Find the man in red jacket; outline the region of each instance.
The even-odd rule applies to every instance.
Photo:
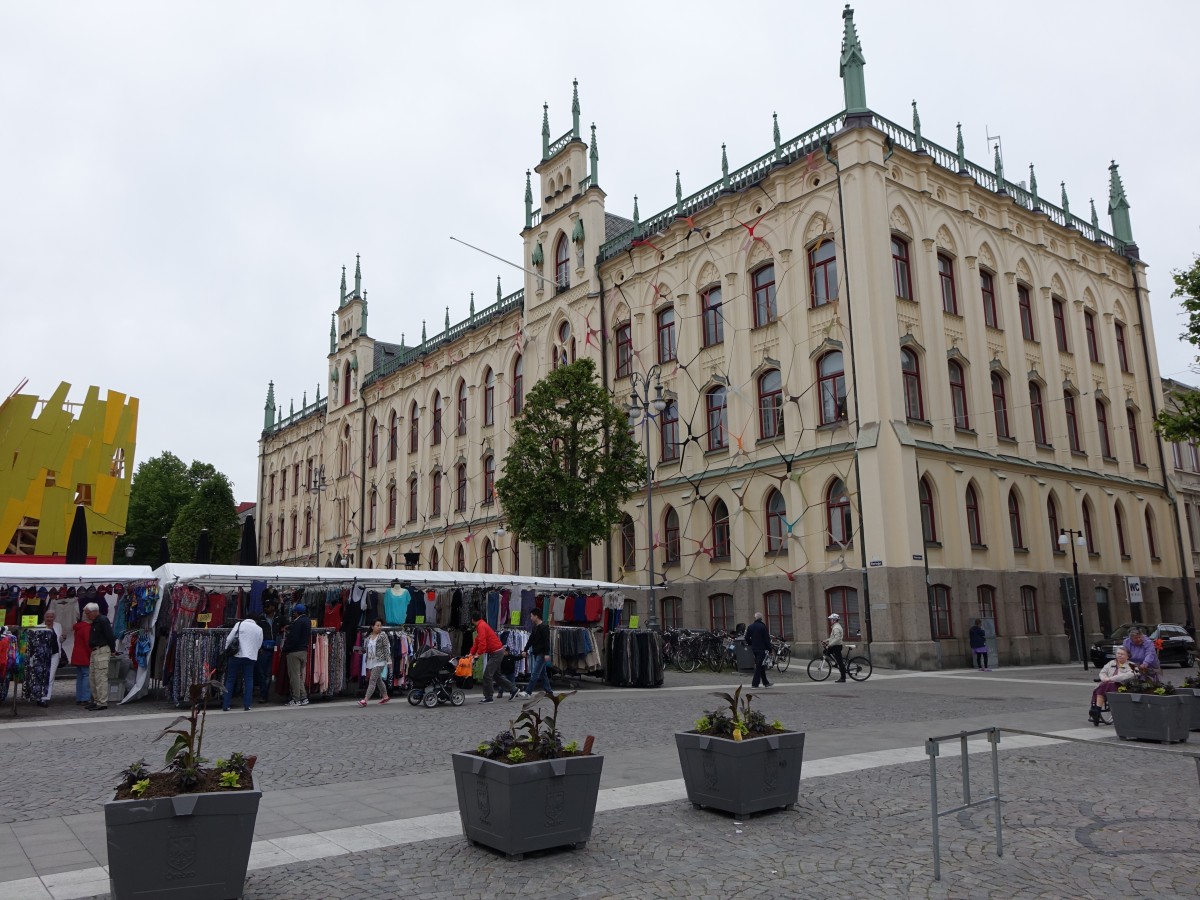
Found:
[[[519,695],[515,685],[500,672],[504,654],[504,648],[496,633],[479,613],[475,618],[475,639],[471,649],[471,656],[485,656],[482,687],[484,695],[480,703],[493,703],[493,684],[498,681],[502,694],[508,690],[510,700]]]

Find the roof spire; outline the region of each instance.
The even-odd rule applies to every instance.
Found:
[[[362,313],[361,324],[359,330],[359,335],[367,336],[368,313],[367,296],[365,289],[362,293]]]
[[[963,139],[961,121],[957,125],[956,151],[958,168],[959,174],[966,174],[967,170],[965,158],[964,143]]]
[[[580,139],[580,108],[578,90],[578,80],[573,78],[572,124],[573,134],[575,139]]]
[[[1033,163],[1029,164],[1030,178],[1030,193],[1032,194],[1034,211],[1040,211],[1041,209],[1036,177]]]
[[[592,122],[591,129],[590,160],[591,166],[591,182],[592,186],[598,186],[598,150],[596,138],[596,126]]]
[[[469,320],[472,324],[474,322],[475,314],[475,310],[474,291],[470,292],[469,316]]]
[[[1070,210],[1069,201],[1065,185],[1065,180],[1061,183],[1061,204],[1064,214],[1066,227],[1070,228],[1073,227],[1072,222],[1072,216]]]
[[[269,384],[268,392],[264,409],[264,431],[270,430],[275,419],[275,409],[276,411],[273,383],[273,380]]]
[[[843,81],[845,108],[848,113],[859,113],[867,111],[864,71],[865,59],[853,20],[853,11],[848,3],[843,10],[844,30],[840,61],[839,74]]]
[[[527,169],[526,175],[525,200],[525,227],[528,228],[532,227],[532,211],[533,198],[531,184],[531,172]]]
[[[638,206],[638,196],[634,195],[633,216],[633,235],[635,238],[640,237],[641,233],[640,218]]]
[[[921,131],[921,122],[915,98],[912,102],[913,117],[912,115],[912,125],[916,143],[916,148],[918,152],[922,152],[924,148]]]
[[[362,281],[360,255],[356,253],[356,266],[354,280],[355,284],[354,289],[354,296],[359,297],[362,295],[361,286]]]
[[[1130,208],[1115,160],[1112,160],[1109,168],[1110,176],[1110,185],[1108,209],[1112,225],[1113,233],[1117,240],[1125,244],[1134,244],[1129,213]]]
[[[339,307],[345,305],[347,294],[346,271],[346,267],[343,265],[340,286],[340,292]]]
[[[727,158],[726,144],[722,143],[721,167],[722,175],[722,191],[726,191],[730,190],[729,171],[728,159]]]
[[[1101,231],[1096,208],[1094,198],[1090,198],[1090,220],[1094,232],[1093,236],[1093,240],[1100,240]]]
[[[306,389],[302,394],[302,410],[307,407],[307,394]]]
[[[423,318],[422,323],[421,342],[423,346],[427,341],[426,322]]]
[[[1002,194],[1007,193],[1005,184],[1004,175],[1003,163],[1001,155],[999,141],[995,146],[994,161],[995,159],[995,171],[997,182],[997,192]]]
[[[290,399],[289,412],[289,417],[294,417],[295,413],[294,404],[294,398]]]
[[[542,138],[543,148],[543,160],[549,159],[550,135],[550,129],[548,117],[548,103],[544,103],[543,108]]]
[[[319,404],[321,400],[320,387],[320,383],[318,383],[316,389],[316,395],[314,403]]]
[[[337,348],[336,323],[336,314],[331,314],[330,343],[330,353],[331,355],[335,353]]]
[[[447,336],[450,329],[449,305],[445,306],[445,323],[444,330]]]
[[[501,278],[498,274],[497,278],[496,295],[497,304],[502,300],[501,282]]]
[[[781,149],[781,136],[778,121],[778,117],[777,112],[773,112],[773,139],[776,156],[778,157]]]
[[[682,193],[680,175],[679,169],[676,173],[675,196],[676,194],[676,216],[682,216]]]

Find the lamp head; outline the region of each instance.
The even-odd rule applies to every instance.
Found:
[[[127,560],[132,560],[136,552],[135,546],[129,543],[124,549],[124,554]]]
[[[1058,544],[1060,547],[1064,547],[1068,545],[1069,541],[1068,535],[1064,532],[1060,532],[1058,539]]]

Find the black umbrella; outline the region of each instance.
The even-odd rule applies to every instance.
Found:
[[[253,515],[248,515],[242,527],[238,558],[239,565],[248,566],[258,566],[254,519]]]
[[[198,564],[208,564],[210,561],[210,541],[208,529],[201,529],[197,543],[195,561]]]
[[[170,563],[170,555],[167,535],[163,535],[160,539],[159,556],[156,568]]]
[[[81,505],[76,507],[75,515],[67,543],[66,552],[66,563],[73,565],[82,565],[87,563],[88,549],[88,538],[85,508]]]

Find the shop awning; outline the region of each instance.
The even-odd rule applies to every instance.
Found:
[[[0,584],[30,585],[41,584],[49,585],[104,584],[151,580],[155,577],[150,567],[134,565],[82,565],[52,564],[0,563]]]

